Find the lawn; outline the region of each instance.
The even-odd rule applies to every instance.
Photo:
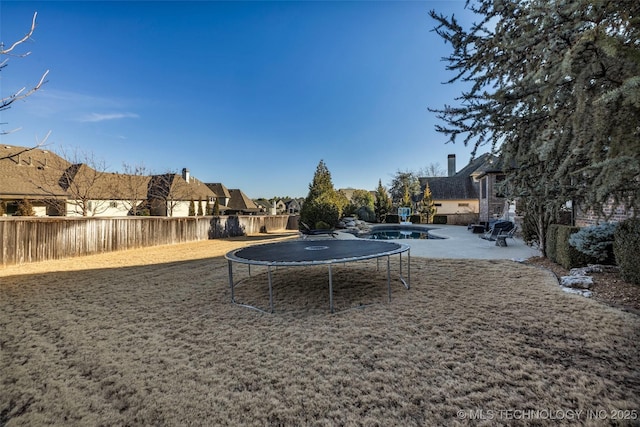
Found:
[[[560,418],[560,423],[590,425],[614,422],[612,417],[638,418],[640,407],[640,317],[594,301],[562,292],[550,271],[514,262],[412,258],[410,291],[395,280],[391,304],[387,303],[386,270],[377,271],[375,260],[334,266],[334,301],[338,314],[328,313],[327,270],[320,267],[278,269],[274,275],[275,314],[263,314],[230,303],[227,263],[222,254],[236,247],[254,242],[250,239],[231,239],[143,249],[0,269],[0,425],[374,425],[422,425],[545,424],[550,417]],[[235,294],[244,301],[267,306],[266,272],[255,269]]]

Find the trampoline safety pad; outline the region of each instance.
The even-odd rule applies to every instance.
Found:
[[[387,257],[387,281],[389,302],[391,297],[390,257],[398,254],[400,265],[400,280],[408,290],[410,286],[410,246],[405,244],[392,242],[360,239],[336,240],[305,240],[298,240],[256,245],[238,249],[228,252],[225,256],[228,262],[229,276],[232,303],[265,312],[257,307],[237,302],[235,298],[234,289],[239,282],[234,282],[233,273],[233,263],[252,265],[266,266],[268,270],[269,300],[269,310],[273,314],[273,290],[272,267],[287,266],[299,266],[328,265],[329,293],[329,300],[330,312],[334,313],[333,300],[333,289],[332,264],[353,262]],[[402,255],[407,252],[407,272],[406,281],[403,275],[403,268]]]

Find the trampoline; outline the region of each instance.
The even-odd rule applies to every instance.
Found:
[[[332,265],[374,259],[387,257],[387,276],[388,298],[391,302],[391,287],[390,256],[399,254],[399,278],[406,289],[410,289],[410,246],[405,244],[393,242],[358,239],[340,240],[333,239],[321,240],[311,240],[305,239],[256,245],[238,249],[229,252],[224,256],[228,261],[229,281],[232,303],[263,312],[267,312],[254,306],[236,301],[234,289],[242,280],[235,282],[233,276],[233,263],[248,264],[250,276],[252,265],[266,266],[268,270],[269,302],[269,312],[274,313],[272,268],[281,267],[300,267],[318,265],[328,265],[329,303],[330,312],[334,313],[333,296],[333,284]],[[406,281],[403,275],[402,253],[407,252],[406,268],[407,272]]]

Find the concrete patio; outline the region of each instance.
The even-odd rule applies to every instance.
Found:
[[[479,234],[474,234],[464,226],[442,225],[429,225],[423,226],[432,230],[430,234],[434,236],[442,237],[445,239],[404,239],[398,240],[411,246],[411,256],[435,258],[468,259],[505,259],[522,260],[533,257],[540,256],[540,251],[527,245],[519,238],[507,239],[507,247],[496,246],[495,242],[481,239]],[[351,233],[339,232],[337,238],[355,238]]]

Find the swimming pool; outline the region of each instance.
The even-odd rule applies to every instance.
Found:
[[[362,236],[362,238],[369,239],[389,240],[406,239],[444,239],[441,237],[435,236],[429,233],[429,231],[434,229],[428,227],[407,225],[380,225],[372,228],[370,232]]]

